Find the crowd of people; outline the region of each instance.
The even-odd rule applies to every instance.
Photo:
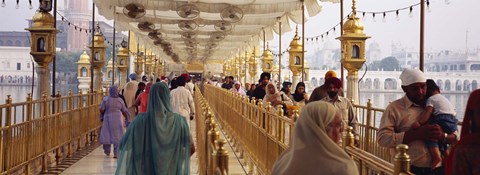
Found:
[[[140,83],[136,81],[136,75],[132,74],[130,82],[124,86],[121,94],[118,87],[112,85],[109,90],[110,95],[104,98],[101,105],[101,113],[102,129],[100,138],[105,154],[109,157],[113,145],[114,158],[118,158],[117,174],[189,174],[189,156],[196,151],[190,132],[190,123],[195,113],[193,97],[194,85],[186,74],[174,78],[170,81],[160,80],[155,83],[146,81],[143,91]],[[376,138],[380,146],[391,148],[392,158],[396,153],[394,148],[399,144],[408,144],[411,161],[410,171],[415,174],[435,175],[440,174],[480,174],[480,155],[480,106],[480,90],[473,91],[468,101],[460,136],[458,132],[455,109],[441,93],[434,81],[429,79],[419,70],[406,68],[400,76],[405,96],[390,103],[384,111]],[[344,126],[352,126],[355,137],[355,146],[359,145],[358,121],[352,103],[343,96],[343,83],[332,70],[325,74],[325,83],[314,89],[310,97],[306,92],[305,83],[299,82],[292,93],[292,82],[283,82],[281,89],[270,81],[270,73],[262,73],[257,84],[245,84],[245,88],[231,76],[227,76],[222,84],[211,80],[206,82],[253,99],[262,100],[264,107],[268,104],[275,106],[281,105],[285,110],[290,106],[297,106],[301,108],[300,116],[294,128],[292,142],[287,150],[279,156],[273,167],[273,174],[360,174],[354,160],[339,146]],[[318,169],[321,166],[330,167]]]

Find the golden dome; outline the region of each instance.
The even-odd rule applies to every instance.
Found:
[[[279,69],[279,65],[277,64],[276,63],[273,67],[273,71],[278,71]]]
[[[118,51],[118,52],[117,56],[122,57],[123,56],[124,57],[128,57],[128,53],[129,54],[127,49],[123,47],[120,47]]]
[[[90,58],[88,54],[87,54],[85,50],[84,51],[82,55],[81,55],[78,62],[76,63],[83,64],[81,63],[86,64],[90,64]]]
[[[52,28],[54,25],[54,19],[52,15],[50,13],[46,12],[41,12],[39,11],[33,16],[32,21],[32,28]]]
[[[349,34],[347,33],[363,34],[363,30],[364,28],[362,24],[360,22],[359,18],[355,16],[355,13],[353,13],[344,24],[343,27],[344,33]]]
[[[298,26],[296,26],[296,28],[295,35],[293,39],[290,43],[290,51],[300,51],[301,53],[302,49],[302,45],[303,45],[300,41],[300,37],[298,35]]]
[[[263,59],[273,59],[272,56],[273,55],[269,48],[268,42],[267,45],[266,49],[263,54]]]

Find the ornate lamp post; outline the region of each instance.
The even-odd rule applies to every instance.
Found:
[[[102,84],[104,88],[108,88],[111,84],[112,86],[113,76],[113,58],[110,58],[110,59],[107,64],[106,69],[106,75],[107,75],[105,79],[104,80],[103,82],[102,80]]]
[[[267,42],[267,47],[263,54],[262,65],[262,71],[265,72],[271,73],[273,68],[273,59],[272,54],[269,48],[268,43]]]
[[[303,45],[300,41],[300,37],[298,35],[298,25],[296,28],[295,35],[293,39],[290,44],[289,55],[289,67],[292,72],[293,76],[292,77],[292,89],[295,89],[297,84],[300,80],[300,76],[302,72],[303,58],[303,50],[302,52]]]
[[[343,25],[343,35],[337,38],[341,41],[342,57],[341,62],[348,72],[347,81],[347,98],[354,100],[354,102],[358,102],[359,98],[358,90],[358,71],[363,65],[366,61],[365,54],[365,40],[371,37],[365,35],[363,32],[364,27],[360,23],[360,19],[354,15],[356,15],[355,0],[351,0],[353,1],[352,8],[352,14],[348,19]]]
[[[45,94],[50,97],[49,63],[51,63],[56,52],[56,35],[57,31],[54,26],[55,20],[53,16],[49,13],[52,9],[52,4],[50,0],[41,0],[39,9],[33,17],[32,20],[32,24],[31,28],[24,29],[31,33],[31,51],[30,53],[33,57],[36,63],[36,70],[38,77],[38,83],[36,99],[41,99],[43,93],[47,93]]]
[[[118,51],[117,58],[118,56],[117,64],[117,68],[119,72],[119,87],[124,87],[124,86],[126,83],[127,75],[127,71],[129,66],[128,61],[128,56],[129,56],[127,48],[128,44],[124,39],[121,44],[121,46]]]
[[[148,59],[146,59],[145,74],[147,77],[147,81],[149,80],[152,73],[152,68],[153,62],[152,57],[153,57],[151,54],[145,57]]]
[[[77,62],[78,66],[78,69],[77,78],[79,82],[78,89],[85,93],[88,93],[88,91],[90,83],[90,74],[91,76],[90,69],[90,58],[88,54],[87,55],[86,51],[85,49],[83,53],[80,57],[79,61]]]
[[[255,83],[255,78],[257,77],[255,77],[257,73],[257,65],[255,55],[255,49],[254,52],[250,57],[248,64],[249,64],[249,74],[251,78],[251,82],[254,83]]]
[[[103,74],[101,70],[103,68],[105,60],[105,44],[104,37],[100,29],[99,23],[97,21],[96,32],[93,40],[94,44],[92,48],[92,44],[89,49],[95,53],[91,53],[91,58],[93,58],[94,78],[94,90],[99,91],[102,87],[102,80]]]
[[[134,71],[138,76],[142,76],[141,75],[143,71],[143,66],[144,60],[143,58],[144,54],[143,52],[139,52],[134,61],[135,71]]]

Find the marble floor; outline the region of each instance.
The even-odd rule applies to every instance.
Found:
[[[90,174],[101,175],[114,174],[116,167],[117,163],[117,159],[114,159],[112,154],[108,158],[103,152],[102,146],[100,146],[83,158],[65,170],[60,174],[67,175],[79,175]],[[230,146],[230,144],[227,144],[229,153],[229,174],[236,175],[240,175],[247,174],[244,168],[241,163],[243,160],[236,157],[240,153],[235,153]],[[195,153],[191,158],[191,174],[198,174],[198,157]],[[193,124],[191,131],[195,131],[195,127]],[[222,133],[220,138],[225,138],[224,134]],[[192,132],[192,136],[196,135]]]

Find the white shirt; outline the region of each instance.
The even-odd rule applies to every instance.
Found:
[[[185,84],[185,88],[189,90],[191,93],[193,97],[194,94],[194,89],[195,85],[191,82],[189,82]]]
[[[191,94],[189,90],[188,90],[183,86],[178,86],[177,88],[171,91],[171,102],[173,109],[174,112],[188,118],[189,119],[187,121],[191,120],[187,117],[195,113],[195,108],[193,96]]]
[[[449,100],[440,94],[435,94],[427,99],[426,104],[426,106],[430,106],[433,107],[433,115],[447,114],[456,115],[455,109],[453,105],[449,102]]]

